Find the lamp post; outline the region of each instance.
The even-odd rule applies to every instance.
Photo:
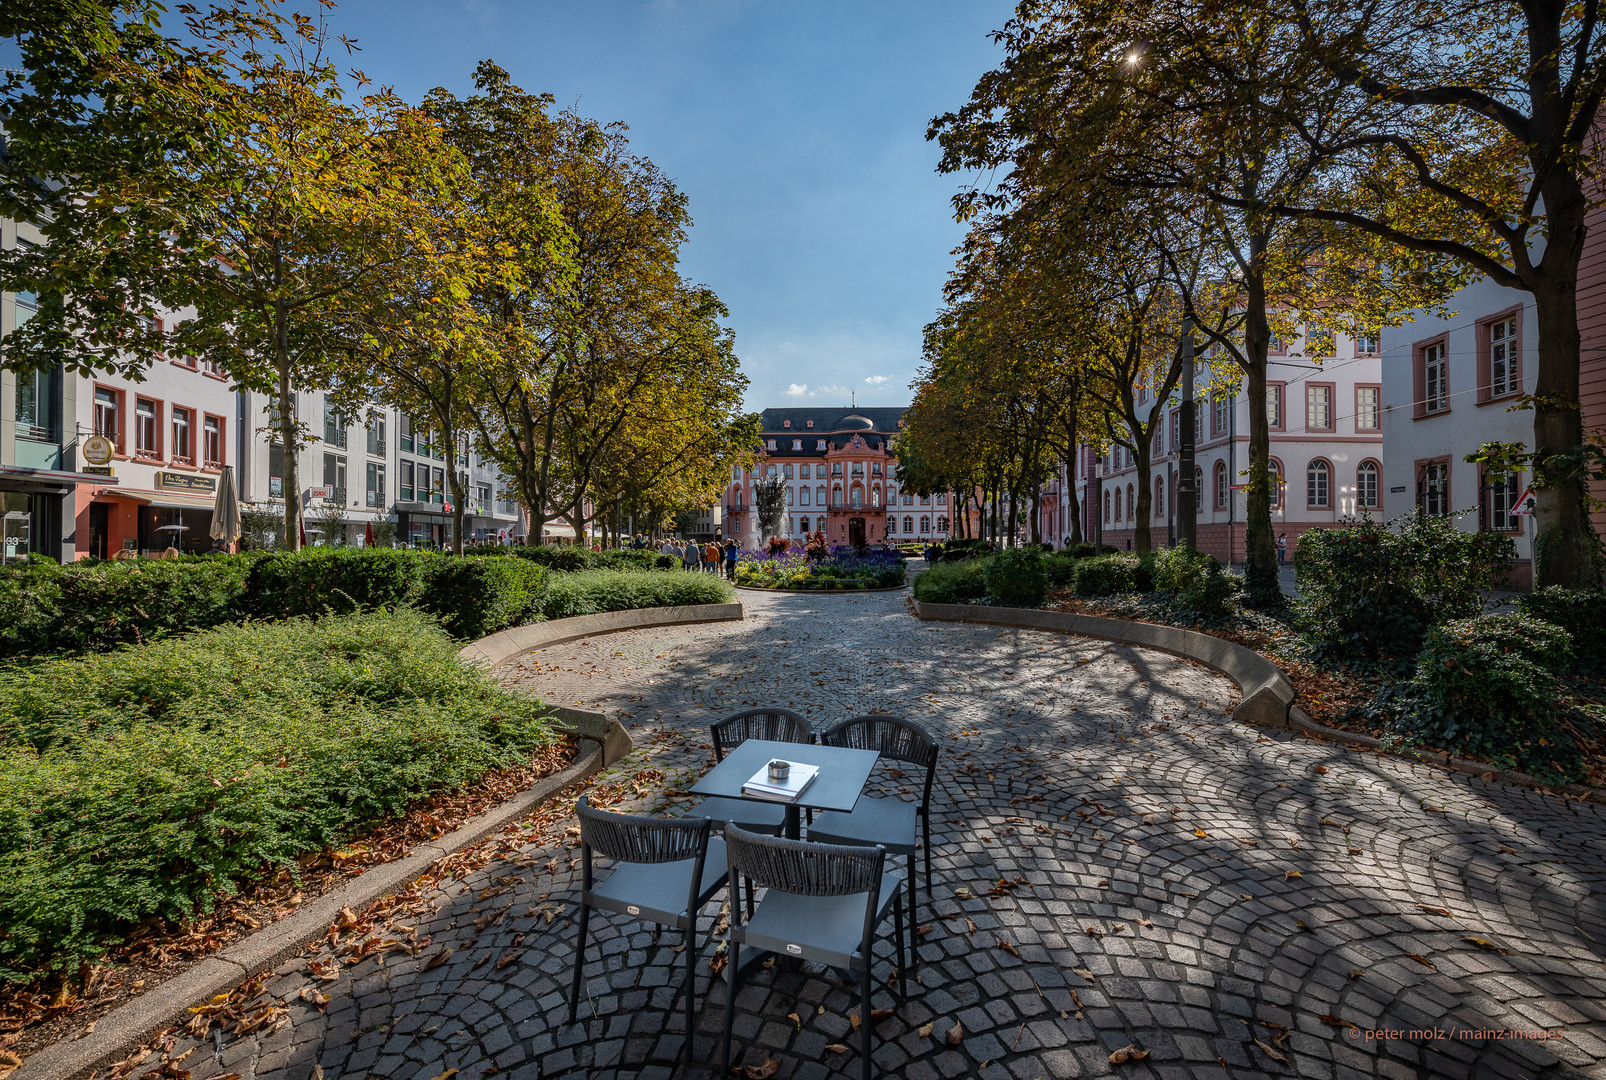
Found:
[[[1190,550],[1196,549],[1197,502],[1198,493],[1195,487],[1195,425],[1193,319],[1185,318],[1183,324],[1182,358],[1183,362],[1182,385],[1182,398],[1179,420],[1182,438],[1175,506],[1180,544]]]

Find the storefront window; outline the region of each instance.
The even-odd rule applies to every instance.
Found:
[[[366,506],[370,508],[382,508],[386,505],[385,496],[385,469],[383,465],[369,462],[366,467]]]
[[[27,494],[13,492],[0,492],[0,564],[7,564],[26,557],[32,549],[32,521]]]
[[[269,445],[268,456],[269,482],[269,498],[284,498],[284,483],[285,463],[283,445],[278,443],[273,443]]]

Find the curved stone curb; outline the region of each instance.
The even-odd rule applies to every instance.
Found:
[[[754,586],[734,585],[737,590],[762,593],[800,595],[825,594],[858,594],[894,592],[909,588],[907,580],[903,585],[888,587],[841,589],[812,588],[808,589],[789,589]]]
[[[416,846],[405,857],[370,868],[347,884],[304,905],[294,913],[195,965],[180,975],[100,1017],[91,1036],[59,1041],[28,1057],[11,1080],[63,1080],[98,1069],[184,1018],[190,1006],[231,989],[254,973],[274,967],[298,953],[305,944],[323,935],[346,905],[358,910],[427,871],[435,861],[480,841],[532,812],[537,806],[604,767],[604,746],[587,736],[574,763],[437,840]],[[599,714],[584,714],[607,723]]]
[[[1580,784],[1549,785],[1529,775],[1438,752],[1405,747],[1388,748],[1376,737],[1322,726],[1293,703],[1293,687],[1273,662],[1250,649],[1214,636],[1160,624],[1071,613],[965,605],[924,604],[915,601],[916,614],[923,619],[983,623],[1074,633],[1160,650],[1197,661],[1225,675],[1239,686],[1243,698],[1231,718],[1248,724],[1283,728],[1317,739],[1401,757],[1471,775],[1592,802],[1606,803],[1606,792]]]
[[[1290,727],[1289,715],[1295,695],[1291,683],[1271,661],[1256,652],[1223,639],[1176,627],[1073,613],[963,605],[928,604],[915,601],[916,615],[922,619],[985,623],[1072,633],[1163,651],[1199,662],[1231,679],[1240,689],[1241,699],[1231,716],[1234,720],[1263,726]]]
[[[741,603],[675,606],[633,609],[565,618],[515,627],[489,635],[465,646],[458,655],[466,661],[493,668],[529,651],[601,634],[659,626],[743,619],[744,615]]]

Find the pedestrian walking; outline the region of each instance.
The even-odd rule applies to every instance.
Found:
[[[738,561],[739,550],[735,540],[731,538],[726,541],[724,552],[724,558],[728,580],[734,581],[736,574],[736,569]]]
[[[1287,535],[1285,531],[1284,533],[1279,534],[1276,541],[1278,566],[1282,566],[1286,564],[1287,549]]]
[[[688,539],[683,550],[684,569],[689,572],[695,571],[699,568],[700,558],[700,550],[694,541]]]
[[[674,545],[671,538],[667,538],[659,545],[659,550],[661,554],[670,556],[674,558],[678,561],[681,557],[681,552],[678,546]]]

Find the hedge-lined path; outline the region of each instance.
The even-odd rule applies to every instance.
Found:
[[[908,715],[936,731],[943,747],[935,804],[935,912],[922,910],[920,986],[877,1030],[882,1076],[1016,1078],[1085,1076],[1606,1076],[1606,809],[1228,723],[1234,693],[1225,679],[1179,658],[1056,634],[916,621],[903,595],[773,596],[746,593],[746,621],[627,632],[554,647],[514,662],[507,675],[559,702],[620,710],[639,748],[597,781],[625,807],[681,806],[680,791],[710,762],[706,723],[750,703],[790,704],[818,726],[869,710]],[[521,858],[489,864],[428,895],[435,907],[403,921],[431,942],[417,957],[381,952],[321,982],[302,960],[285,965],[264,987],[289,1013],[273,1033],[210,1039],[181,1064],[198,1080],[229,1071],[262,1078],[405,1077],[657,1077],[710,1075],[716,1062],[725,985],[700,958],[693,1066],[675,1064],[683,1042],[677,940],[604,915],[595,919],[582,1024],[564,1026],[577,876],[570,820],[533,832]],[[776,1077],[858,1076],[851,1022],[857,995],[827,973],[771,971],[738,995],[738,1046],[747,1065],[777,1059]],[[1110,1053],[1134,1043],[1148,1058],[1111,1066]],[[297,997],[307,987],[331,996],[322,1008]]]

